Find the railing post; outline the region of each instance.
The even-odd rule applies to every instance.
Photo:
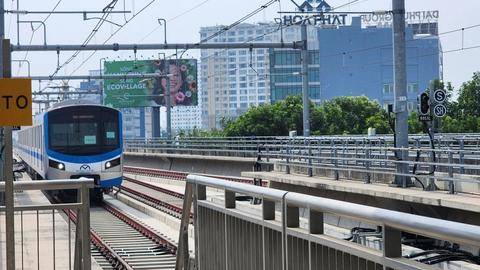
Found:
[[[311,177],[313,176],[312,159],[312,153],[311,144],[311,140],[309,139],[307,144],[308,148],[308,176]]]
[[[462,165],[464,165],[464,139],[462,139],[464,138],[460,139],[459,146],[460,150],[459,155],[459,163]],[[460,174],[464,174],[464,167],[462,166],[460,166]]]
[[[365,165],[367,172],[365,176],[365,182],[366,184],[370,184],[371,182],[371,173],[367,171],[371,170],[370,169],[371,160],[370,162],[371,156],[371,148],[367,148],[366,150],[365,148],[365,156],[366,160]]]
[[[449,149],[448,156],[448,165],[449,163],[448,172],[448,176],[451,178],[453,178],[453,153],[451,149]],[[449,194],[453,194],[455,193],[455,189],[454,182],[452,179],[450,182],[449,180]]]
[[[275,202],[268,200],[263,199],[262,202],[262,215],[264,220],[274,220],[275,218]]]
[[[402,247],[401,238],[401,231],[394,228],[392,228],[388,226],[383,226],[383,253],[385,257],[392,258],[398,258],[402,256],[402,250],[401,245]]]
[[[82,212],[81,219],[77,219],[77,224],[82,222],[82,236],[81,234],[82,242],[82,269],[87,270],[91,270],[91,261],[90,238],[90,206],[89,189],[86,184],[83,184],[81,188],[82,207],[81,214]]]
[[[225,191],[225,208],[234,208],[236,207],[236,203],[235,192],[230,191],[226,190]]]
[[[324,214],[321,212],[316,211],[309,209],[309,230],[310,234],[324,234]]]
[[[287,227],[291,228],[295,228],[299,227],[299,208],[295,206],[291,206],[287,204],[286,209],[286,223]]]
[[[287,142],[286,157],[286,174],[290,174],[290,164],[289,166],[290,160],[290,151],[291,153],[290,144],[291,140],[289,138]]]
[[[197,183],[196,188],[197,196],[197,200],[206,200],[206,186],[202,185],[198,185]]]
[[[358,157],[359,159],[358,152],[359,144],[358,140],[355,140],[355,165],[358,165]]]
[[[339,180],[339,171],[337,170],[338,166],[337,153],[337,149],[334,145],[333,154],[333,158],[334,158],[333,160],[335,169],[334,172],[334,176],[335,180]]]

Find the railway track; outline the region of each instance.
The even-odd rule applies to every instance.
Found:
[[[180,218],[183,212],[183,199],[184,195],[180,193],[166,189],[140,181],[126,177],[124,177],[124,181],[120,189],[122,194],[132,198],[157,209],[170,215],[175,217]],[[193,214],[191,212],[189,217],[193,218]]]
[[[91,230],[90,235],[92,246],[92,255],[100,266],[104,269],[119,269],[123,270],[138,269],[175,269],[175,260],[176,246],[141,224],[124,213],[120,210],[107,204],[100,205],[102,206],[91,207]],[[71,219],[76,223],[76,214],[72,211],[66,212]]]
[[[159,169],[143,168],[138,167],[124,166],[123,169],[124,173],[128,173],[152,177],[157,177],[172,180],[185,181],[189,173],[174,171],[163,170]],[[250,184],[254,184],[254,181],[248,178],[212,175],[201,174],[203,175],[217,178],[229,181],[231,181]],[[267,181],[262,181],[262,186],[267,186]]]
[[[124,176],[124,181],[121,187],[121,193],[125,195],[141,202],[177,218],[181,218],[182,212],[184,195],[175,191],[169,190],[147,182],[138,180]],[[178,181],[185,181],[188,173],[155,169],[134,167],[124,166],[124,172],[132,174]],[[214,176],[218,178],[230,181],[252,184],[255,182],[250,179],[234,177],[220,176]],[[266,186],[267,182],[262,182],[263,186]],[[191,212],[190,216],[193,220],[193,215]]]

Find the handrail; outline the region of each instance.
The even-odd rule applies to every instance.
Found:
[[[71,180],[73,179],[49,180],[44,180],[26,181],[14,182],[14,190],[49,190],[72,189],[78,189],[84,186],[88,188],[94,188],[94,180],[87,178],[83,178],[79,179]],[[0,182],[0,192],[5,191],[5,182]]]
[[[283,191],[274,189],[227,181],[215,178],[196,175],[187,175],[187,183],[204,186],[219,188],[227,191],[240,193],[260,197],[274,201],[282,201],[288,205],[305,208],[321,212],[326,212],[341,216],[362,220],[372,224],[385,226],[442,240],[447,240],[474,246],[480,246],[480,226],[471,225],[457,222],[438,219],[384,209],[330,199],[318,197],[292,192]]]
[[[78,201],[72,203],[50,204],[28,205],[13,205],[13,207],[0,206],[0,212],[19,212],[22,216],[24,211],[32,211],[36,212],[37,218],[37,236],[38,237],[39,229],[38,225],[39,221],[39,211],[51,210],[53,215],[56,210],[61,210],[66,209],[78,211],[79,221],[77,224],[75,238],[75,244],[74,265],[80,269],[91,269],[91,257],[89,236],[90,220],[90,206],[89,189],[94,187],[94,180],[86,177],[78,179],[42,180],[13,182],[13,190],[19,191],[28,190],[53,190],[76,189],[78,192],[77,196]],[[13,249],[17,244],[12,237],[11,240],[6,240],[6,249]],[[0,182],[0,192],[5,192],[5,182]],[[53,226],[54,238],[53,242],[55,243],[55,221],[53,216]],[[71,259],[71,251],[69,248],[68,252],[69,264]],[[23,221],[21,218],[21,233],[23,235]],[[55,245],[54,243],[53,253],[55,265]],[[41,258],[37,255],[37,263],[39,264]],[[23,247],[23,236],[21,237],[21,244]],[[40,242],[37,238],[37,246]],[[70,240],[70,231],[69,233],[69,242]]]

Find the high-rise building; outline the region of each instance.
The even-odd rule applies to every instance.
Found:
[[[317,103],[340,96],[359,96],[364,95],[376,101],[385,106],[393,103],[394,93],[392,34],[391,23],[369,24],[371,18],[365,17],[352,17],[350,25],[333,26],[327,27],[323,26],[317,28],[318,43],[317,47],[309,46],[309,90],[310,98]],[[436,79],[442,79],[443,75],[441,45],[438,35],[437,22],[426,21],[422,22],[409,23],[406,29],[407,77],[407,95],[409,112],[416,109],[416,98],[420,92],[426,89],[430,81]],[[281,100],[290,95],[301,95],[301,71],[300,52],[292,50],[270,50],[270,68],[271,102]]]
[[[270,49],[270,90],[271,104],[284,99],[288,96],[302,94],[302,82],[301,59],[301,52],[298,50],[274,49]],[[320,73],[319,54],[318,50],[308,50],[308,72],[309,98],[316,103],[321,103],[320,81],[319,75]]]
[[[201,50],[201,79],[202,127],[208,129],[219,128],[222,118],[235,118],[247,111],[249,107],[256,106],[266,103],[270,103],[270,70],[269,49],[226,49]],[[300,26],[287,27],[281,31],[277,23],[264,23],[252,24],[244,23],[218,35],[215,34],[223,30],[226,26],[221,26],[202,27],[200,31],[200,38],[208,43],[236,43],[259,42],[281,42],[283,32],[283,42],[300,41]],[[314,47],[317,40],[316,33],[313,27],[309,27],[308,36]]]
[[[394,76],[392,34],[392,27],[362,26],[362,17],[354,17],[350,26],[342,26],[337,29],[318,29],[319,43],[320,78],[321,100],[328,100],[338,96],[355,96],[364,95],[384,105],[393,103],[394,97]],[[420,92],[426,89],[430,81],[436,79],[443,79],[443,64],[440,39],[437,34],[438,32],[437,23],[426,23],[410,24],[406,29],[406,58],[408,111],[416,110],[416,98]]]

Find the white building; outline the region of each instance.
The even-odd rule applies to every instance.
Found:
[[[200,70],[201,78],[200,83],[201,87],[202,119],[202,127],[206,129],[219,128],[222,118],[235,118],[247,111],[249,107],[256,106],[270,102],[270,90],[269,61],[270,49],[233,49],[201,50],[201,59]],[[207,41],[206,43],[221,43],[276,42],[281,42],[281,33],[277,23],[263,23],[253,24],[243,23]],[[283,29],[283,42],[299,41],[301,34],[299,25]],[[204,27],[200,28],[200,39],[204,40],[227,26],[218,26]],[[316,32],[313,28],[308,31],[309,40],[316,41]],[[309,42],[309,46],[316,46]]]
[[[171,122],[172,126],[172,130],[175,132],[184,131],[189,131],[195,129],[201,129],[202,125],[201,118],[201,106],[178,106],[171,109],[172,116]]]

